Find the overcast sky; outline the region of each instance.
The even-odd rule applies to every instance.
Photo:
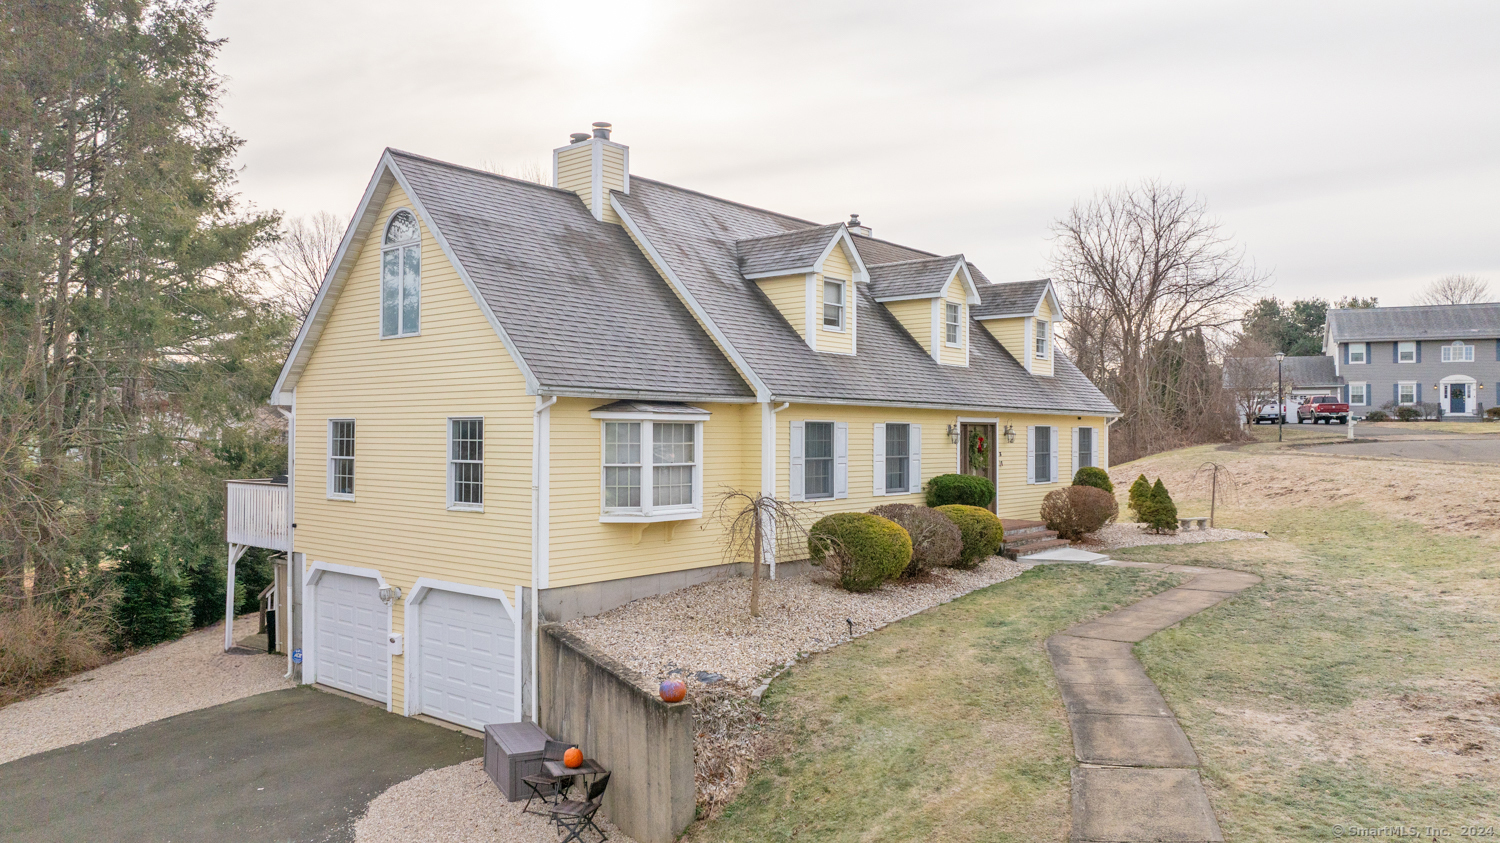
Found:
[[[352,212],[385,146],[456,162],[511,172],[550,165],[550,150],[597,119],[611,121],[638,174],[827,223],[857,211],[878,236],[940,253],[963,252],[997,282],[1036,277],[1046,269],[1050,223],[1095,191],[1151,177],[1196,191],[1272,280],[1269,291],[1282,297],[1378,295],[1382,304],[1407,304],[1420,283],[1450,272],[1478,273],[1500,286],[1500,2],[1460,2],[1035,2],[1031,3],[811,2],[691,3],[567,0],[546,3],[358,0],[222,0],[211,29],[228,40],[219,65],[230,81],[222,117],[244,139],[242,189],[248,201],[293,215]]]

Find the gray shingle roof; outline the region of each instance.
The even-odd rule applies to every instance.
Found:
[[[779,400],[814,400],[1110,414],[1118,412],[1063,354],[1057,355],[1054,378],[1033,377],[983,329],[971,330],[970,367],[939,366],[862,284],[857,286],[857,355],[822,354],[811,350],[753,281],[746,281],[739,271],[738,241],[812,228],[810,223],[632,175],[630,195],[612,194],[697,303]],[[909,259],[923,253],[878,245],[875,250]],[[865,250],[871,238],[856,237],[855,243],[867,265],[876,261]]]
[[[1336,372],[1334,357],[1323,355],[1307,356],[1287,356],[1282,362],[1281,374],[1288,389],[1339,386],[1342,382]],[[1258,358],[1231,358],[1225,361],[1224,384],[1230,388],[1274,387],[1277,370],[1275,357]],[[1255,373],[1261,377],[1270,377],[1269,382],[1262,384],[1243,383],[1251,376],[1247,373]]]
[[[1047,279],[986,285],[978,285],[982,303],[972,308],[972,316],[980,319],[998,316],[1008,316],[1033,313],[1039,300],[1046,291],[1049,283]]]
[[[1331,342],[1381,340],[1409,340],[1424,339],[1443,340],[1500,337],[1500,303],[1348,309],[1330,309],[1327,314]]]
[[[809,271],[827,248],[832,240],[843,228],[843,224],[833,224],[774,235],[743,240],[737,243],[740,271],[746,277]]]
[[[558,391],[579,390],[671,396],[753,396],[752,391],[620,226],[596,221],[576,194],[391,150],[391,156],[414,193],[543,387]]]
[[[933,297],[940,295],[959,263],[964,262],[962,254],[944,257],[926,258],[874,265],[867,265],[870,278],[870,290],[877,301],[897,300],[902,298]]]

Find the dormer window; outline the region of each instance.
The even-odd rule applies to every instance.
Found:
[[[824,287],[823,324],[826,329],[838,331],[843,331],[845,323],[845,303],[846,283],[842,281],[825,280]]]
[[[392,337],[416,335],[420,327],[420,228],[413,214],[405,209],[393,213],[386,227],[382,245],[381,272],[381,337]]]
[[[1048,357],[1049,345],[1049,321],[1042,319],[1035,319],[1035,357],[1039,359],[1044,359]]]
[[[955,302],[945,302],[945,340],[948,345],[958,347],[962,346],[962,325],[963,305]]]

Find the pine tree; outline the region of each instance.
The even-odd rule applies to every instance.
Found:
[[[1140,513],[1142,520],[1156,533],[1175,531],[1179,525],[1177,508],[1159,477],[1150,491],[1150,495],[1144,507],[1145,511]]]
[[[1130,488],[1128,495],[1128,506],[1135,513],[1138,520],[1144,520],[1143,509],[1150,497],[1152,489],[1151,485],[1143,473],[1134,482]]]

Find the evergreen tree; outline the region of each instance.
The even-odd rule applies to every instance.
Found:
[[[1130,488],[1128,495],[1128,506],[1136,515],[1138,520],[1144,520],[1143,510],[1150,497],[1152,486],[1145,476],[1141,473]]]
[[[1144,512],[1140,513],[1142,520],[1154,533],[1174,532],[1179,526],[1177,508],[1159,477],[1152,488],[1144,507]]]

